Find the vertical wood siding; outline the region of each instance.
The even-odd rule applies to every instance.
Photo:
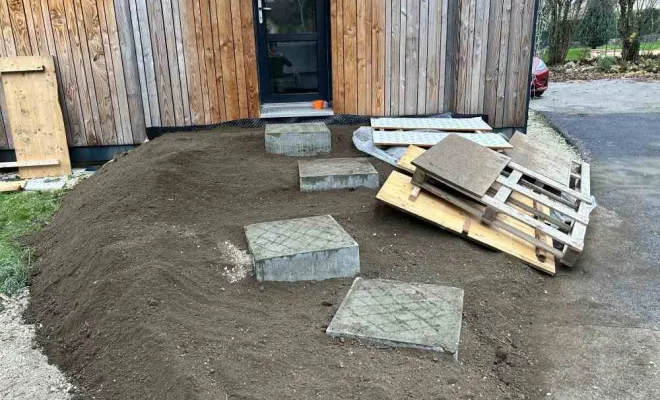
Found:
[[[336,113],[379,115],[407,115],[439,113],[449,108],[445,103],[445,83],[447,8],[448,0],[330,0],[333,106]]]
[[[69,144],[73,146],[87,146],[141,143],[146,137],[145,128],[153,126],[181,126],[211,124],[234,119],[259,117],[259,102],[255,37],[254,32],[252,0],[0,0],[0,57],[23,55],[55,55],[60,90],[60,100],[64,114]],[[0,106],[0,149],[13,148],[5,117]],[[363,75],[372,70],[366,63]]]
[[[62,105],[70,146],[87,146],[141,143],[145,138],[145,127],[202,125],[242,118],[258,118],[260,105],[252,0],[0,0],[0,57],[23,55],[55,55]],[[336,113],[377,115],[403,115],[430,114],[448,111],[487,114],[493,127],[521,127],[525,124],[534,0],[328,0],[333,106]],[[0,148],[12,148],[5,115],[0,105]]]
[[[139,82],[138,77],[133,75],[130,66],[135,63],[134,48],[125,34],[131,23],[126,0],[0,0],[0,57],[39,55],[54,55],[60,91],[59,95],[64,117],[69,144],[73,146],[88,146],[141,143],[146,137],[144,117],[138,88]],[[0,112],[0,149],[13,148],[8,131],[9,127],[4,112]]]
[[[458,0],[458,43],[459,53],[455,66],[453,110],[460,113],[487,114],[491,125],[495,127],[524,127],[527,105],[528,79],[532,46],[532,25],[534,18],[535,0]]]

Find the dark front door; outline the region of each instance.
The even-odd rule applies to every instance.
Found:
[[[318,99],[329,100],[329,65],[327,19],[327,0],[255,0],[255,21],[257,25],[257,43],[261,99],[263,103],[309,101]]]

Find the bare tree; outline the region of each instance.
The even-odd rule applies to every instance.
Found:
[[[623,60],[636,62],[639,56],[640,46],[640,29],[644,22],[644,18],[647,18],[652,14],[645,11],[656,8],[657,0],[618,0],[619,8],[619,15],[618,28],[622,43],[622,49],[621,56]]]
[[[548,0],[545,4],[549,17],[548,42],[548,64],[553,65],[564,63],[578,20],[582,14],[584,0]]]

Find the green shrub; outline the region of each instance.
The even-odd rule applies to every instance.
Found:
[[[597,59],[597,69],[600,71],[605,72],[609,72],[616,63],[616,61],[614,57],[608,56],[602,56]]]

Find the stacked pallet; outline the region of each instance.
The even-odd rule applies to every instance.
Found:
[[[567,161],[568,178],[565,183],[547,177],[512,160],[511,156],[494,151],[456,134],[449,134],[429,150],[411,145],[397,165],[402,172],[393,172],[376,197],[390,205],[493,248],[509,253],[534,267],[550,274],[555,274],[555,260],[567,266],[573,266],[584,247],[584,240],[591,210],[596,206],[590,192],[590,164]],[[522,146],[516,157],[534,158],[534,152]]]

